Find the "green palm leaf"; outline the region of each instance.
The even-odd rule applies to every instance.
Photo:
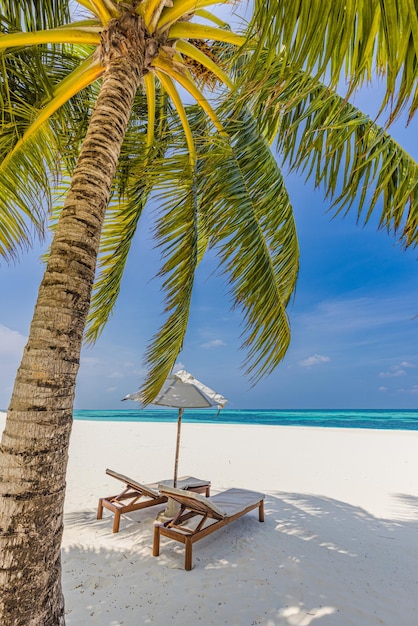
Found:
[[[199,202],[200,198],[201,164],[211,139],[210,131],[211,125],[203,110],[198,106],[187,106],[185,112],[188,118],[187,124],[193,135],[198,157],[193,165],[188,161],[187,150],[187,139],[184,133],[183,121],[176,114],[169,117],[169,141],[167,154],[156,165],[157,176],[154,188],[158,191],[157,198],[160,216],[155,231],[156,242],[161,251],[163,263],[158,275],[162,280],[162,290],[165,295],[165,306],[166,320],[149,345],[146,352],[147,378],[142,389],[144,402],[150,402],[154,399],[166,377],[172,368],[182,348],[187,328],[194,280],[195,269],[206,251],[209,241],[205,212],[200,210]]]
[[[367,222],[378,207],[381,207],[380,226],[394,233],[405,246],[416,245],[418,240],[418,167],[414,160],[380,127],[367,116],[318,80],[299,70],[293,71],[289,65],[283,70],[281,59],[276,59],[266,72],[266,58],[261,54],[258,61],[265,71],[262,80],[249,86],[250,95],[243,90],[241,94],[243,106],[250,106],[258,120],[262,131],[271,143],[277,136],[277,149],[291,168],[305,172],[307,177],[313,179],[316,186],[323,186],[327,196],[331,198],[338,212],[347,211],[355,204],[357,208],[358,217]]]
[[[45,104],[54,103],[57,85],[66,82],[67,78],[80,64],[79,51],[70,51],[58,56],[53,51],[40,46],[29,50],[14,51],[0,57],[0,100],[2,111],[2,132],[0,136],[0,254],[7,258],[16,255],[20,245],[28,245],[36,232],[42,238],[52,203],[52,187],[68,169],[73,167],[78,149],[86,127],[91,107],[91,93],[88,88],[83,95],[78,94],[69,102],[63,102],[60,95],[61,108],[33,132]],[[50,65],[51,70],[46,73],[45,64]]]
[[[163,188],[158,197],[161,215],[156,228],[155,235],[160,248],[163,262],[159,275],[163,279],[162,288],[165,293],[165,311],[167,318],[152,341],[146,352],[148,371],[142,390],[145,404],[152,402],[172,368],[183,345],[188,322],[195,272],[198,261],[199,233],[195,174],[186,151],[182,157],[177,150],[177,156],[166,158],[164,167],[160,171],[161,175],[167,167],[167,175],[171,185],[167,186],[167,181],[161,181]]]
[[[343,3],[332,0],[271,0],[267,2],[256,0],[254,17],[250,26],[258,41],[255,58],[268,50],[268,63],[280,54],[283,61],[283,70],[289,64],[295,68],[302,69],[319,77],[329,77],[333,86],[339,84],[344,72],[349,82],[350,91],[378,74],[384,76],[386,81],[386,92],[382,105],[390,104],[392,111],[392,120],[408,107],[411,118],[418,105],[418,26],[416,2],[408,0],[347,0]],[[257,71],[255,63],[247,76],[256,77]]]
[[[46,2],[43,0],[2,0],[0,5],[2,29],[3,33],[7,24],[13,30],[25,31],[40,30],[61,26],[70,22],[70,6],[71,2],[68,0],[49,0]]]
[[[299,264],[299,249],[292,209],[283,181],[282,175],[268,146],[260,134],[255,122],[249,115],[239,115],[237,111],[229,111],[228,122],[223,123],[231,139],[230,150],[224,143],[213,146],[202,166],[201,201],[200,210],[206,217],[206,222],[211,244],[219,255],[221,271],[228,276],[234,306],[242,310],[244,319],[243,346],[247,352],[245,363],[247,372],[255,382],[265,374],[271,373],[286,352],[290,338],[290,332],[286,308],[295,287]],[[256,159],[258,167],[253,167]]]

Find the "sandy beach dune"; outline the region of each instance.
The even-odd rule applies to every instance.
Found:
[[[97,498],[119,492],[121,484],[104,473],[107,466],[147,483],[173,476],[175,424],[75,422],[71,441],[63,548],[63,578],[68,626],[135,626],[145,624],[304,626],[373,626],[412,626],[418,623],[418,432],[258,426],[183,424],[179,472],[210,479],[213,493],[234,486],[266,492],[266,521],[260,524],[254,511],[195,545],[192,572],[185,572],[182,546],[163,539],[159,558],[151,556],[153,522],[161,507],[155,507],[123,517],[119,534],[111,534],[111,515],[106,511],[102,520],[96,520]],[[1,430],[5,419],[0,417]]]

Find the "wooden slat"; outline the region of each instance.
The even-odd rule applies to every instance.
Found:
[[[200,502],[193,499],[184,494],[176,496],[176,500],[182,503],[182,510],[176,518],[163,523],[156,523],[154,529],[154,534],[153,555],[158,556],[160,552],[160,537],[161,535],[182,543],[185,545],[185,567],[186,571],[192,570],[192,547],[194,543],[218,530],[236,520],[251,511],[258,508],[260,522],[264,522],[264,496],[258,501],[249,505],[235,514],[220,519],[215,518],[215,512],[208,507],[202,512],[204,505]],[[196,516],[201,516],[202,518],[195,529],[180,525],[184,522]],[[202,528],[202,526],[208,517],[215,520],[207,526]]]

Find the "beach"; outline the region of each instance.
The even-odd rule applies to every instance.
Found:
[[[154,520],[164,504],[122,516],[120,533],[112,534],[112,515],[106,510],[102,520],[96,519],[98,497],[114,495],[123,489],[123,484],[104,473],[107,467],[146,483],[173,477],[176,425],[172,423],[75,421],[71,438],[63,545],[63,578],[67,626],[135,626],[145,624],[162,624],[254,626],[375,626],[409,626],[418,623],[418,431],[406,431],[183,423],[178,475],[191,475],[212,481],[212,494],[236,486],[265,493],[265,521],[260,523],[255,510],[196,544],[193,551],[193,571],[185,572],[183,545],[162,538],[160,557],[151,556]],[[4,415],[0,417],[0,431],[4,425]]]

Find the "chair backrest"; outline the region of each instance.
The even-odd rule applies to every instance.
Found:
[[[123,482],[128,486],[138,491],[151,498],[155,498],[160,496],[159,492],[148,485],[145,485],[136,481],[133,479],[110,469],[106,469],[106,474],[107,474]]]
[[[174,488],[163,485],[159,485],[159,490],[160,494],[173,499],[191,510],[215,519],[224,519],[226,516],[225,512],[218,508],[211,500],[211,499],[192,491],[187,491]]]

